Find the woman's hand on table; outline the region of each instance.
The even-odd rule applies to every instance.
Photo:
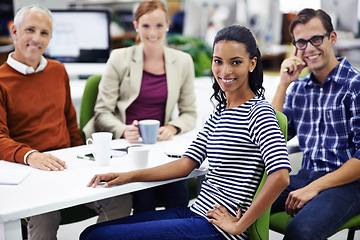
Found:
[[[125,176],[127,174],[123,173],[109,173],[105,174],[98,174],[94,176],[88,184],[87,186],[89,187],[93,187],[94,188],[102,182],[105,182],[104,187],[110,187],[116,185],[120,185],[126,183]]]
[[[177,133],[177,129],[174,126],[170,125],[166,125],[159,128],[159,135],[157,140],[160,141],[162,141],[171,140],[176,133]]]

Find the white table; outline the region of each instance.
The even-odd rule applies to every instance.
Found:
[[[142,183],[133,183],[107,188],[100,187],[94,188],[85,187],[95,173],[117,172],[121,172],[133,170],[128,160],[126,155],[120,158],[112,158],[111,162],[109,167],[97,167],[93,161],[78,159],[76,155],[90,152],[89,146],[81,146],[49,152],[67,162],[68,169],[57,172],[49,172],[35,169],[25,165],[0,161],[0,168],[12,171],[27,169],[32,173],[18,185],[0,185],[0,240],[13,240],[22,239],[21,234],[21,223],[20,219],[31,216],[65,208],[94,201],[128,193],[176,181],[181,179],[165,181]],[[159,142],[153,145],[144,145],[150,148],[149,163],[149,167],[156,166],[174,160],[165,154],[165,151],[182,153],[191,142],[196,132],[189,133],[177,136],[171,141]],[[129,145],[127,141],[123,140],[116,140],[112,141],[112,148],[124,147]],[[194,170],[187,178],[203,175],[206,173],[206,167],[201,166],[199,170]]]

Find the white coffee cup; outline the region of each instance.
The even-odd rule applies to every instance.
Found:
[[[91,134],[92,138],[87,138],[86,143],[88,145],[92,144],[91,145],[92,152],[94,156],[95,160],[97,166],[109,166],[110,162],[110,156],[111,142],[113,134],[110,132],[98,132]]]
[[[147,120],[143,120],[139,121],[139,124],[140,134],[144,144],[152,144],[156,143],[158,134],[159,127],[160,125],[160,121],[151,119]]]
[[[128,150],[128,156],[130,163],[131,166],[135,169],[143,169],[147,167],[148,163],[149,149],[145,147],[139,146],[137,147],[129,147]]]

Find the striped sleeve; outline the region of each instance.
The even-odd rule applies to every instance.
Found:
[[[264,101],[264,103],[254,104],[249,114],[249,129],[250,137],[255,144],[259,146],[261,154],[265,164],[265,168],[268,175],[277,170],[282,169],[287,169],[291,171],[291,169],[284,137],[277,122],[275,112],[271,105]]]

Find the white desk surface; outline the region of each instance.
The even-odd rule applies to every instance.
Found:
[[[32,168],[28,166],[4,161],[0,161],[0,167],[3,169],[29,169],[32,173],[18,185],[0,185],[0,239],[21,239],[20,219],[34,215],[65,208],[114,196],[128,193],[143,189],[152,187],[171,182],[176,180],[142,183],[133,183],[107,188],[100,186],[94,189],[86,186],[93,176],[98,173],[115,172],[120,172],[133,170],[128,160],[126,155],[120,158],[112,158],[109,167],[97,167],[93,161],[78,159],[76,154],[83,154],[91,152],[89,147],[85,145],[77,147],[53,151],[49,152],[67,162],[68,169],[57,172],[48,172]],[[168,158],[165,152],[169,151],[181,153],[186,150],[191,141],[196,134],[195,132],[189,133],[177,136],[171,141],[159,142],[153,145],[144,145],[150,148],[149,167],[156,166],[174,160],[174,158]],[[123,140],[113,140],[112,145],[113,148],[124,147],[129,145],[127,141]],[[194,170],[188,177],[198,176],[205,174],[206,168],[202,167],[201,170]]]

